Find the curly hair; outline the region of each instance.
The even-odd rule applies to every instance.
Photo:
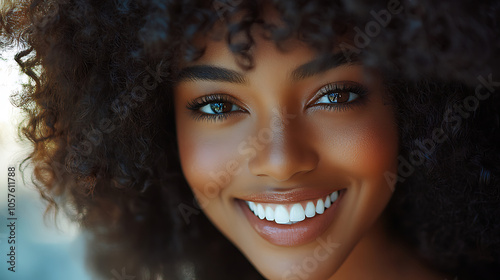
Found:
[[[388,178],[397,181],[394,195],[386,211],[390,219],[389,225],[394,235],[403,238],[430,266],[463,279],[496,279],[500,272],[500,121],[498,88],[500,73],[500,3],[496,1],[401,1],[402,12],[391,15],[391,20],[363,45],[356,43],[355,32],[365,30],[378,13],[397,1],[328,1],[324,0],[268,1],[279,13],[285,25],[281,27],[265,25],[261,19],[264,2],[240,0],[147,0],[125,1],[61,0],[24,0],[16,3],[8,1],[1,11],[0,23],[2,47],[18,43],[24,49],[14,57],[24,73],[31,77],[32,83],[12,98],[28,117],[20,126],[20,132],[34,144],[29,160],[34,167],[34,182],[51,209],[62,208],[90,234],[89,260],[97,273],[106,277],[111,269],[126,267],[129,274],[145,279],[181,279],[187,271],[193,271],[198,279],[256,279],[261,277],[235,248],[215,229],[204,215],[192,215],[185,221],[178,208],[183,205],[201,213],[180,170],[173,115],[172,91],[181,62],[197,60],[203,53],[203,47],[195,44],[196,36],[207,33],[218,23],[224,24],[229,32],[224,38],[244,68],[254,65],[249,50],[254,44],[249,29],[260,24],[269,31],[269,38],[279,46],[288,38],[296,36],[320,53],[328,53],[341,46],[342,51],[359,55],[364,65],[382,71],[396,109],[400,141],[399,174],[388,174]]]

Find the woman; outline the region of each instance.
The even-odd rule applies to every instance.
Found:
[[[498,75],[498,4],[480,4],[409,2],[243,1],[151,1],[50,1],[22,3],[4,9],[2,23],[4,39],[18,39],[27,49],[16,57],[24,72],[33,78],[33,84],[15,99],[30,117],[20,128],[35,145],[31,156],[40,193],[56,207],[62,207],[91,234],[90,255],[94,269],[107,279],[111,268],[120,268],[141,279],[256,279],[257,273],[244,259],[233,244],[263,277],[270,279],[493,279],[498,273],[499,154]]]

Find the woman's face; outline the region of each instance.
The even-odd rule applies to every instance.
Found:
[[[289,40],[287,52],[280,52],[275,45],[255,32],[255,47],[251,50],[255,67],[247,71],[239,67],[224,41],[206,40],[206,53],[199,59],[184,66],[180,81],[175,89],[175,103],[178,144],[182,168],[185,176],[206,215],[243,253],[264,276],[271,279],[327,279],[338,269],[362,237],[374,223],[390,199],[392,187],[384,174],[396,174],[398,138],[394,115],[387,92],[377,74],[367,72],[361,64],[346,64],[341,54],[320,60],[316,53],[297,40]],[[327,62],[321,67],[313,67],[317,61]]]

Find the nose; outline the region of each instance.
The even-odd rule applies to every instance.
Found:
[[[313,147],[313,139],[312,135],[308,135],[301,124],[299,118],[291,119],[283,119],[287,116],[279,115],[274,115],[271,121],[271,125],[266,127],[259,128],[259,134],[267,134],[267,137],[258,137],[263,140],[262,148],[257,151],[254,157],[250,159],[248,165],[251,173],[256,176],[265,176],[270,177],[279,182],[284,182],[301,173],[306,173],[315,169],[319,160],[318,155]]]

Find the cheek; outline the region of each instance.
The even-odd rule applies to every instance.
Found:
[[[323,133],[320,137],[323,146],[327,147],[325,152],[323,153],[330,165],[341,169],[344,174],[362,180],[381,180],[386,172],[396,173],[397,167],[398,139],[397,128],[393,120],[392,113],[386,111],[378,114],[371,114],[370,116],[359,118],[355,122],[330,124],[327,129],[322,129]]]
[[[182,168],[185,176],[189,184],[197,192],[211,193],[215,198],[214,189],[219,191],[232,182],[234,176],[240,172],[242,166],[241,155],[239,152],[238,147],[246,143],[244,133],[245,129],[241,126],[232,126],[225,129],[209,129],[212,124],[204,122],[200,122],[201,125],[192,125],[192,127],[181,126],[182,128],[177,130],[180,157]],[[177,125],[189,124],[180,121]]]
[[[352,163],[348,167],[352,173],[369,178],[378,178],[386,172],[394,172],[397,167],[398,137],[396,127],[389,118],[380,117],[365,120],[352,129],[352,133],[346,133],[345,141],[341,142],[345,145],[344,149],[350,152],[345,154],[344,158],[345,162]]]

